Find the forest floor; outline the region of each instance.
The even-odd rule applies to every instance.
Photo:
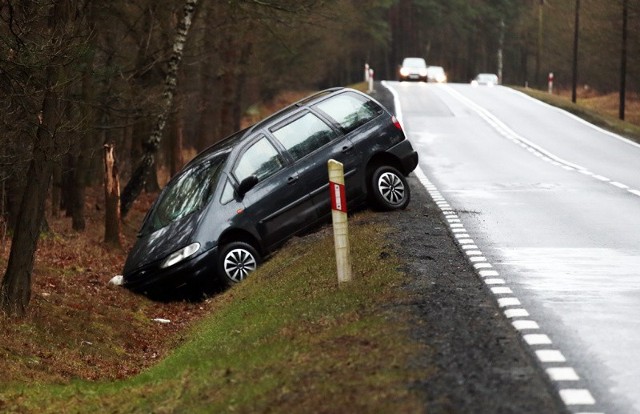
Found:
[[[0,410],[9,403],[2,400],[2,392],[16,384],[71,384],[80,380],[105,382],[130,378],[159,363],[187,341],[197,323],[219,310],[220,301],[233,300],[233,295],[216,295],[197,301],[155,302],[108,283],[111,278],[120,273],[141,221],[155,194],[146,194],[138,199],[123,226],[122,248],[107,247],[103,242],[104,198],[101,188],[90,189],[85,206],[87,227],[84,232],[72,231],[70,218],[47,216],[50,232],[42,236],[37,252],[29,314],[23,319],[15,320],[0,316]],[[515,333],[511,330],[482,284],[457,248],[435,206],[413,178],[411,183],[415,196],[408,210],[394,213],[392,221],[380,214],[361,220],[362,226],[393,225],[387,243],[402,263],[400,267],[410,278],[402,287],[408,296],[389,304],[387,308],[407,316],[400,319],[410,329],[420,352],[412,357],[411,370],[423,373],[412,379],[410,388],[420,396],[424,410],[431,412],[473,412],[479,407],[494,412],[535,412],[540,407],[547,407],[547,412],[561,412],[561,407]],[[10,236],[0,234],[0,272],[4,273],[10,249]],[[254,117],[281,107],[284,103],[305,96],[305,92],[286,96],[266,109],[255,110]],[[403,250],[403,246],[418,246],[417,239],[427,248]],[[371,361],[371,370],[375,371],[379,361]],[[599,102],[611,102],[612,98],[606,98]]]
[[[163,303],[154,302],[109,284],[110,279],[121,273],[126,254],[132,245],[142,217],[152,202],[154,195],[147,194],[138,199],[123,226],[122,249],[104,244],[104,197],[100,188],[90,188],[85,207],[87,228],[82,232],[72,231],[70,218],[48,216],[49,232],[42,235],[38,247],[32,279],[32,293],[27,315],[24,319],[12,320],[0,316],[0,370],[3,374],[2,382],[67,381],[77,378],[92,380],[108,380],[124,378],[137,373],[161,359],[177,345],[180,332],[192,322],[208,312],[208,302],[194,303],[181,302]],[[5,235],[0,244],[0,271],[4,274],[10,248],[10,238]],[[151,321],[156,318],[168,319],[173,322],[167,325]]]

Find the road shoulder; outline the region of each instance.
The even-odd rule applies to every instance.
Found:
[[[390,238],[396,252],[405,264],[404,270],[409,276],[405,289],[410,299],[400,306],[409,307],[411,335],[429,351],[411,362],[425,374],[423,378],[410,386],[423,397],[425,412],[524,413],[562,413],[567,411],[541,369],[536,363],[517,332],[501,312],[492,296],[457,246],[438,207],[434,203],[414,175],[408,177],[412,193],[412,201],[406,210],[393,213],[389,220],[395,230]]]

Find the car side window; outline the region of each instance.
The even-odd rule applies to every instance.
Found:
[[[317,108],[335,120],[345,132],[349,132],[380,115],[384,110],[374,102],[349,93],[343,93],[330,98],[316,105]]]
[[[285,148],[291,155],[294,160],[300,159],[319,148],[327,144],[337,136],[337,133],[322,120],[312,113],[306,113],[306,114],[290,123],[272,132],[275,137]]]
[[[263,136],[246,150],[240,158],[234,170],[234,174],[239,182],[252,175],[255,175],[261,181],[279,170],[283,168],[283,163],[276,148],[269,142],[267,138]]]
[[[222,194],[220,200],[221,204],[226,204],[233,200],[234,198],[234,190],[229,179],[227,179],[224,186]]]

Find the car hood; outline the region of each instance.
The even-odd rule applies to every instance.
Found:
[[[170,254],[191,243],[194,233],[197,228],[201,213],[195,213],[174,222],[163,228],[156,231],[139,237],[128,255],[123,272],[125,276],[140,268],[165,258]]]

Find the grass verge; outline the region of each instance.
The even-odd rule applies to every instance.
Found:
[[[338,286],[333,258],[333,237],[328,229],[292,241],[245,282],[216,297],[210,313],[186,334],[183,344],[157,365],[128,380],[98,383],[75,381],[65,385],[13,383],[0,387],[0,412],[82,413],[87,412],[269,412],[417,412],[420,408],[418,397],[409,393],[407,386],[418,374],[407,369],[408,358],[421,350],[409,338],[400,304],[409,299],[401,289],[405,276],[398,270],[399,262],[386,247],[385,233],[389,231],[382,223],[382,216],[364,211],[353,218],[350,225],[354,282]]]

